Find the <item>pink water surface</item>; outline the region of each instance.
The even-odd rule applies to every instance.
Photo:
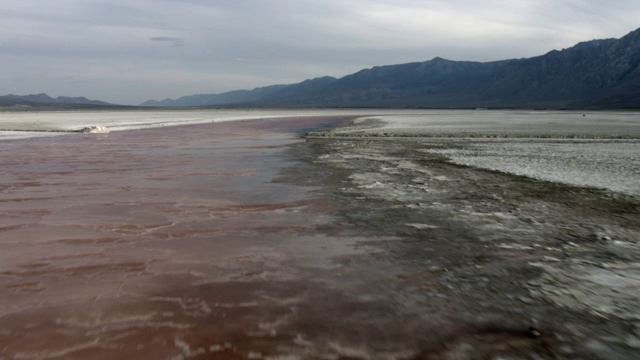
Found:
[[[338,327],[344,316],[371,316],[388,311],[383,301],[346,294],[340,287],[367,283],[362,277],[354,281],[336,259],[361,256],[367,250],[356,245],[362,238],[330,237],[315,230],[333,220],[325,212],[327,204],[313,195],[312,188],[273,181],[282,169],[296,164],[282,154],[288,146],[299,141],[294,130],[329,124],[338,120],[317,118],[252,121],[188,126],[102,134],[7,141],[0,143],[0,358],[41,359],[84,359],[257,358],[287,354],[303,357],[317,353],[319,345],[325,353],[343,354],[345,345],[362,343],[358,322]],[[372,333],[384,334],[383,329],[367,329],[367,342]]]

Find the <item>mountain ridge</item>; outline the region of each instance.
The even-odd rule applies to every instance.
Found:
[[[291,108],[328,107],[379,108],[494,108],[587,109],[640,109],[640,28],[618,39],[599,39],[580,42],[569,48],[551,51],[535,57],[482,62],[449,60],[439,57],[420,62],[375,66],[338,78],[323,76],[292,84],[269,85],[248,90],[237,90],[215,94],[200,94],[183,96],[177,99],[149,100],[139,105],[145,107],[246,107],[264,108],[275,107]],[[79,97],[60,96],[53,98],[45,93],[36,94],[0,96],[0,107],[36,108],[121,107],[107,102]]]
[[[140,106],[259,107],[379,107],[400,108],[404,107],[433,108],[640,108],[640,28],[619,39],[600,39],[580,42],[570,48],[550,51],[545,54],[528,58],[500,60],[488,62],[454,61],[436,57],[428,61],[378,66],[361,70],[337,79],[326,76],[288,85],[275,85],[246,90],[239,90],[217,94],[205,94],[184,96],[176,100],[170,99],[143,102]]]
[[[38,109],[42,110],[51,109],[63,109],[68,108],[72,109],[91,108],[101,107],[102,108],[111,108],[124,107],[121,105],[117,105],[97,100],[91,100],[85,97],[74,97],[60,96],[53,98],[43,92],[38,94],[20,95],[11,94],[3,96],[0,96],[0,108],[7,109]]]

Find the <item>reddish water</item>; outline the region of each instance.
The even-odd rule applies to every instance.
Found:
[[[389,337],[384,328],[390,309],[383,297],[377,298],[370,289],[377,276],[374,270],[369,282],[335,260],[364,255],[366,247],[356,247],[359,237],[330,237],[315,230],[333,220],[323,212],[328,205],[311,195],[312,188],[272,182],[282,168],[296,165],[281,155],[288,144],[300,141],[289,131],[331,123],[334,119],[252,121],[166,128],[96,135],[82,135],[0,142],[0,359],[73,359],[258,358],[279,355],[298,357],[361,355],[375,347],[376,336],[397,344],[395,337],[404,338],[403,331]]]

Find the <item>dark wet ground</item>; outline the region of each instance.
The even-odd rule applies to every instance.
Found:
[[[297,133],[338,124],[345,119],[311,119],[251,121],[3,142],[0,197],[0,359],[248,359],[563,359],[629,359],[639,354],[638,278],[640,252],[637,242],[640,225],[637,199],[593,190],[568,187],[452,165],[441,157],[423,152],[424,143],[404,140],[297,140]]]
[[[389,298],[397,299],[401,307],[422,316],[428,336],[421,336],[417,358],[475,359],[496,358],[536,359],[575,358],[618,359],[633,358],[640,354],[639,331],[640,261],[640,226],[638,198],[593,189],[565,186],[492,171],[475,169],[449,163],[446,158],[424,150],[460,146],[456,139],[309,139],[313,162],[324,166],[322,173],[332,173],[334,178],[325,178],[324,183],[335,185],[334,194],[350,199],[339,214],[356,228],[372,236],[397,236],[401,241],[377,243],[376,266],[387,265],[386,273],[397,278],[388,281]]]

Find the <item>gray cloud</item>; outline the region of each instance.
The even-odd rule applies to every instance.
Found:
[[[166,42],[170,43],[174,46],[179,47],[183,46],[187,44],[187,41],[183,39],[179,38],[162,36],[157,36],[155,37],[151,37],[150,40],[155,41],[162,42]]]
[[[551,50],[569,47],[580,41],[598,38],[620,37],[639,26],[640,4],[637,0],[520,0],[516,1],[496,0],[479,1],[473,0],[246,0],[242,1],[164,0],[59,0],[53,8],[49,0],[0,0],[3,10],[0,14],[0,50],[3,55],[3,65],[0,69],[0,94],[46,92],[51,95],[86,96],[113,102],[133,104],[152,98],[176,97],[196,93],[212,93],[279,83],[289,83],[323,75],[340,76],[371,66],[428,60],[436,56],[457,60],[487,61],[540,55]]]

